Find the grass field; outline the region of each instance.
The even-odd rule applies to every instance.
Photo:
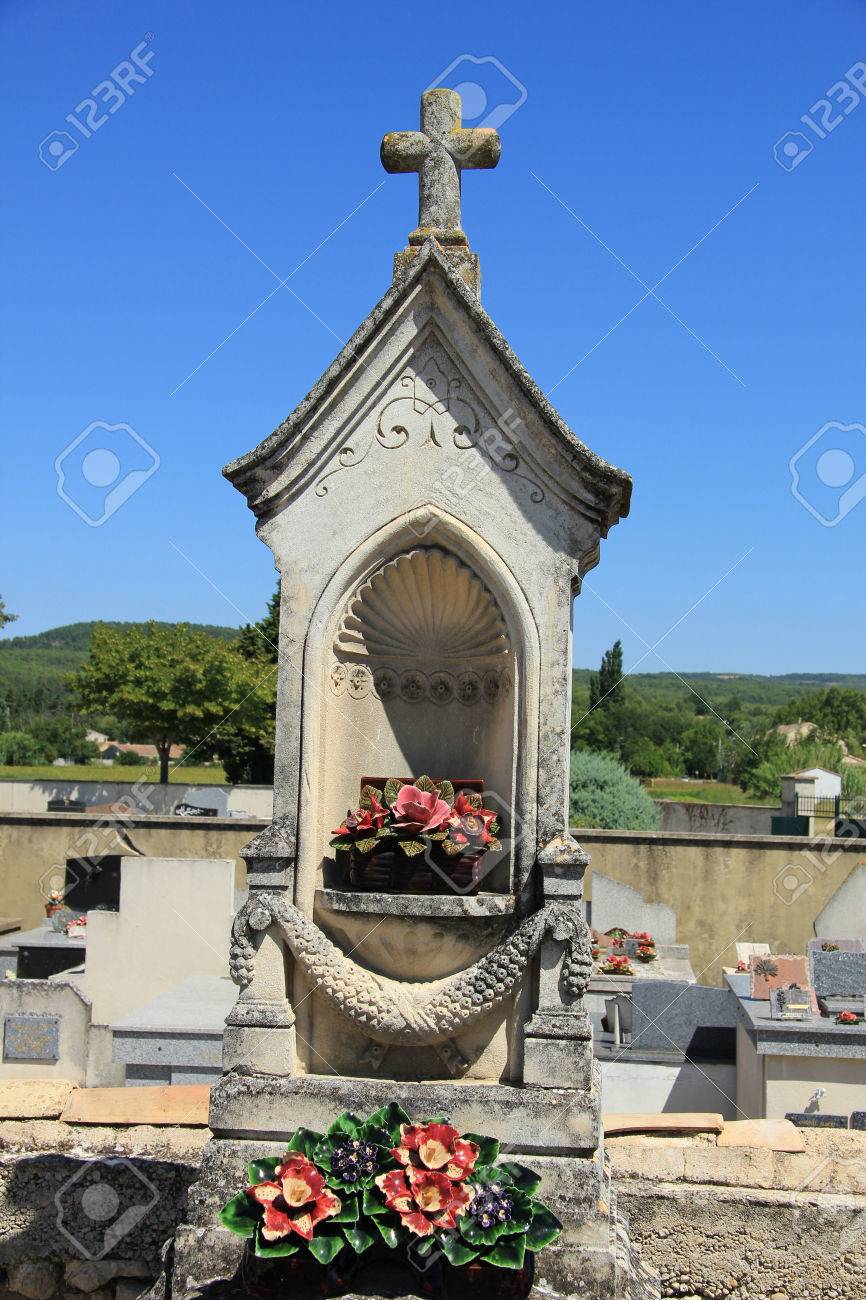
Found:
[[[773,802],[744,792],[738,785],[723,782],[690,780],[667,778],[655,778],[647,782],[648,793],[655,799],[669,799],[681,801],[720,804],[752,804],[766,806],[776,806]]]
[[[69,765],[58,767],[47,765],[19,766],[0,765],[0,780],[11,779],[30,781],[41,781],[126,782],[133,784],[140,780],[153,783],[158,782],[159,772],[158,765],[134,766]],[[203,785],[227,783],[222,766],[198,767],[181,763],[170,768],[169,782],[173,784]]]

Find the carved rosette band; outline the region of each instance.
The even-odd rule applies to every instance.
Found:
[[[445,982],[397,982],[379,977],[348,959],[313,922],[280,895],[262,891],[238,913],[233,926],[230,968],[234,981],[244,987],[253,979],[255,955],[248,931],[275,924],[308,979],[333,1007],[376,1042],[409,1046],[432,1045],[443,1042],[501,1005],[516,989],[544,938],[548,936],[567,945],[560,978],[562,992],[572,999],[583,998],[593,967],[588,928],[578,909],[550,902],[522,923],[491,953]]]
[[[373,670],[366,665],[334,662],[329,673],[329,685],[333,694],[359,700],[372,695],[386,702],[398,698],[410,703],[419,703],[429,700],[443,706],[455,701],[468,707],[479,703],[495,704],[501,695],[509,694],[513,684],[508,670],[490,669],[479,672],[470,670],[454,673],[444,669],[428,672],[413,668],[402,671],[386,666]]]

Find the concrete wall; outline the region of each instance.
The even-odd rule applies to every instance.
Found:
[[[58,1058],[57,1062],[39,1061],[29,1062],[7,1061],[4,1053],[0,1059],[0,1073],[3,1079],[40,1079],[53,1078],[68,1079],[78,1084],[86,1083],[88,1040],[91,1017],[91,1008],[86,998],[73,986],[46,980],[1,980],[0,985],[0,1044],[5,1045],[5,1017],[23,1015],[55,1016],[59,1018],[58,1043]]]
[[[108,1025],[193,975],[227,975],[231,924],[234,913],[234,867],[230,860],[128,858],[122,863],[119,912],[95,911],[89,914],[84,990],[91,1002],[93,1023]]]
[[[771,831],[771,817],[780,813],[780,808],[749,805],[730,805],[671,800],[656,800],[660,816],[659,830],[663,832],[672,831],[684,831],[752,835],[769,835]]]
[[[855,1110],[866,1111],[866,1058],[854,1059],[814,1056],[781,1056],[767,1055],[761,1058],[764,1062],[766,1117],[782,1117],[789,1112],[801,1112],[812,1094],[820,1087],[825,1088],[825,1094],[819,1102],[823,1113],[849,1115]]]
[[[239,888],[245,885],[245,871],[238,852],[266,823],[260,820],[208,817],[200,818],[141,816],[128,820],[87,813],[8,813],[0,814],[0,917],[20,918],[23,928],[34,927],[44,916],[45,897],[61,875],[67,859],[103,854],[140,855],[163,858],[234,859],[236,864],[236,882]]]
[[[131,770],[148,774],[118,779],[115,775],[104,780],[86,781],[68,780],[59,775],[56,779],[32,781],[0,778],[0,812],[45,812],[49,799],[70,799],[82,801],[89,806],[125,802],[145,813],[169,814],[180,803],[186,802],[201,807],[216,808],[219,815],[244,813],[250,816],[270,820],[273,807],[273,786],[194,785],[153,783],[153,770],[143,767]]]
[[[719,1113],[726,1119],[737,1119],[737,1069],[733,1063],[689,1062],[670,1064],[626,1059],[601,1061],[602,1093],[605,1112],[620,1114],[686,1112],[706,1112]]]
[[[592,897],[592,870],[637,889],[651,904],[664,903],[675,911],[677,942],[689,944],[691,965],[701,983],[722,984],[722,965],[736,966],[736,941],[767,941],[777,953],[805,953],[808,940],[816,934],[816,921],[838,890],[866,858],[866,840],[708,834],[589,830],[581,828],[574,833],[593,860],[587,874],[587,897]]]

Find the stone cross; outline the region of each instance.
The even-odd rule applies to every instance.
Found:
[[[497,166],[501,148],[499,133],[493,128],[462,128],[461,123],[461,99],[456,92],[443,88],[425,91],[421,99],[420,130],[389,133],[382,139],[380,160],[388,173],[415,172],[419,173],[419,227],[409,235],[409,245],[420,245],[431,235],[441,244],[468,246],[468,240],[461,226],[461,171],[468,168],[487,169]]]

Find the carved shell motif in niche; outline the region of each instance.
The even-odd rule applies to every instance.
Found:
[[[333,648],[337,655],[389,660],[422,657],[435,662],[464,661],[508,654],[509,645],[506,627],[495,599],[474,572],[453,555],[433,546],[409,551],[388,562],[366,581],[351,600],[341,622]]]

